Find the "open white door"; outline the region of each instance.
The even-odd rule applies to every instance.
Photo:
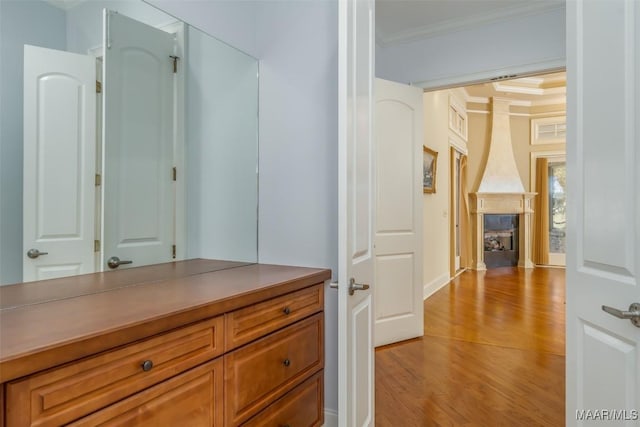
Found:
[[[640,4],[634,0],[584,0],[567,2],[567,78],[568,86],[567,179],[568,242],[567,261],[567,349],[566,366],[567,426],[616,421],[610,424],[637,425],[640,406],[640,329],[628,320],[618,318],[601,310],[603,305],[622,310],[622,317],[631,317],[636,308],[629,310],[631,304],[640,302],[640,284],[638,278],[640,263],[640,128],[640,37]]]
[[[339,267],[338,328],[339,376],[338,381],[339,425],[343,427],[374,426],[374,365],[373,342],[373,308],[372,293],[368,285],[374,287],[374,219],[375,215],[373,121],[374,47],[374,0],[344,0],[339,2]]]
[[[122,263],[132,262],[119,268],[132,267],[170,261],[174,242],[174,193],[173,170],[174,112],[174,35],[154,28],[114,12],[105,11],[104,100],[104,129],[103,184],[104,190],[103,269],[118,268],[117,262],[108,262],[115,257]]]
[[[96,69],[95,58],[66,52],[25,45],[24,50],[24,172],[23,205],[23,281],[30,281],[94,272],[95,159],[96,145]]]
[[[374,290],[375,310],[375,323],[374,334],[376,347],[423,335],[424,323],[423,312],[422,255],[423,194],[422,183],[423,123],[423,89],[380,79],[375,79],[375,88],[376,217],[375,226],[375,284]]]

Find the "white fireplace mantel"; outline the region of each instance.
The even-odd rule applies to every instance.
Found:
[[[518,214],[520,227],[519,238],[519,254],[518,267],[533,268],[534,264],[531,260],[532,247],[531,242],[533,205],[533,199],[537,193],[478,193],[469,193],[473,232],[472,246],[473,250],[473,269],[478,270],[486,270],[484,259],[484,214]]]

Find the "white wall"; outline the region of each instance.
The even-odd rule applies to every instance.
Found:
[[[23,135],[23,45],[29,44],[64,50],[66,44],[65,21],[65,13],[45,2],[16,0],[0,0],[0,50],[2,54],[2,73],[0,77],[0,110],[2,114],[0,118],[0,205],[2,213],[0,221],[0,283],[4,284],[22,282],[22,263],[23,251],[22,244]]]
[[[565,9],[561,8],[540,13],[489,24],[480,25],[467,29],[444,34],[417,41],[394,44],[387,47],[377,46],[376,53],[376,76],[395,81],[409,83],[427,82],[426,87],[450,86],[459,83],[469,83],[468,76],[473,75],[480,80],[525,69],[545,67],[555,68],[565,66]]]

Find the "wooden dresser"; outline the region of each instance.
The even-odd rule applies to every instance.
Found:
[[[268,265],[240,265],[215,271],[217,261],[190,260],[120,271],[0,287],[0,394],[0,426],[87,426],[110,425],[171,426],[319,426],[323,424],[324,311],[324,281],[330,278],[330,270]]]

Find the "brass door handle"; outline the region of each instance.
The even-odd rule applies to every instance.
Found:
[[[47,252],[41,252],[37,249],[33,248],[27,252],[27,256],[32,259],[36,259],[37,258],[41,255],[46,255],[49,253]]]

